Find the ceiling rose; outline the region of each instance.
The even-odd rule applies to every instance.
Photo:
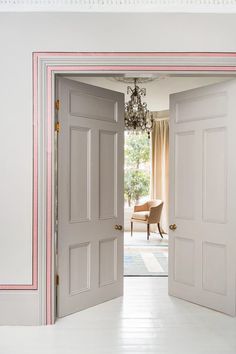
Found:
[[[109,78],[113,81],[116,81],[121,82],[126,84],[130,84],[134,83],[134,78],[136,79],[136,83],[139,84],[147,83],[150,82],[158,80],[162,80],[168,77],[168,75],[155,75],[143,76],[136,77],[138,76],[133,76],[129,75],[131,76],[122,76]]]

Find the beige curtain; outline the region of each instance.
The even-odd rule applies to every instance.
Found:
[[[169,111],[164,111],[162,112],[153,112],[154,118],[154,125],[152,135],[152,166],[151,191],[153,199],[160,199],[164,202],[161,222],[161,226],[164,232],[168,232],[168,211],[169,189],[169,123],[168,119]]]

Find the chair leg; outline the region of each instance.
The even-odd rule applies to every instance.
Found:
[[[150,224],[147,224],[147,240],[149,240],[150,232]]]
[[[133,236],[133,222],[131,220],[131,236]]]
[[[160,236],[161,236],[162,239],[163,237],[163,235],[161,230],[160,223],[157,223],[158,228]]]

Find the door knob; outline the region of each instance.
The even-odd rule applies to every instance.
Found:
[[[122,225],[120,225],[116,224],[114,228],[116,229],[114,230],[119,230],[120,231],[123,229]]]
[[[177,229],[177,225],[175,224],[171,224],[169,227],[170,230],[175,231]]]

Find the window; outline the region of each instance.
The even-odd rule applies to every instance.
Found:
[[[124,173],[125,183],[124,193],[125,201],[125,207],[130,207],[138,203],[144,202],[150,198],[150,141],[146,133],[135,134],[131,133],[125,132],[125,169]]]

